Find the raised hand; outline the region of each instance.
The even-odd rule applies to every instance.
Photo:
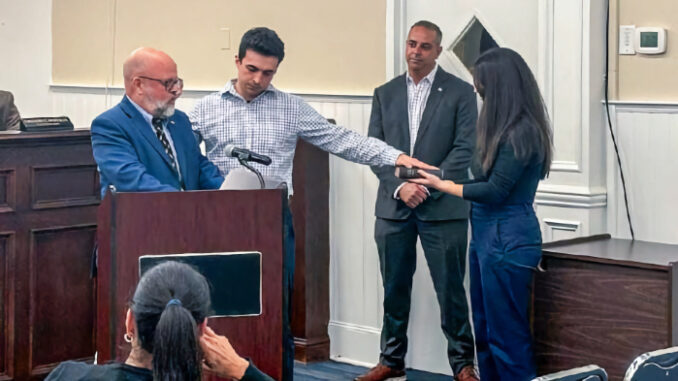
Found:
[[[200,339],[200,343],[203,353],[204,361],[203,368],[223,378],[234,378],[240,381],[249,366],[249,362],[237,354],[226,337],[217,334],[209,327],[205,325]]]

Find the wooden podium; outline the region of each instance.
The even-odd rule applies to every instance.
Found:
[[[139,278],[138,259],[141,255],[249,251],[262,252],[262,315],[255,316],[210,318],[208,323],[216,332],[227,336],[238,353],[242,356],[251,358],[258,368],[278,380],[282,377],[283,355],[283,260],[284,256],[283,203],[287,203],[285,190],[168,192],[164,193],[108,193],[101,205],[98,217],[98,234],[99,250],[98,259],[96,345],[100,363],[110,360],[124,361],[131,348],[123,341],[125,312]]]

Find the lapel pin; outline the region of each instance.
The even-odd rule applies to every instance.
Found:
[[[437,90],[440,92],[442,92],[442,88],[440,86]]]

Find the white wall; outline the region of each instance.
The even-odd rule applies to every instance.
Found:
[[[14,95],[16,104],[23,117],[40,116],[50,115],[51,106],[51,98],[48,90],[51,74],[51,0],[0,0],[0,53],[0,89],[12,91]]]

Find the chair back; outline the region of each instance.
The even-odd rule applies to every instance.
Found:
[[[637,357],[631,364],[627,370],[624,381],[636,381],[649,380],[653,381],[666,380],[674,380],[678,379],[678,346],[645,353]]]
[[[604,369],[596,365],[588,365],[586,366],[580,367],[554,373],[538,377],[531,381],[607,381],[608,379],[607,374]]]

